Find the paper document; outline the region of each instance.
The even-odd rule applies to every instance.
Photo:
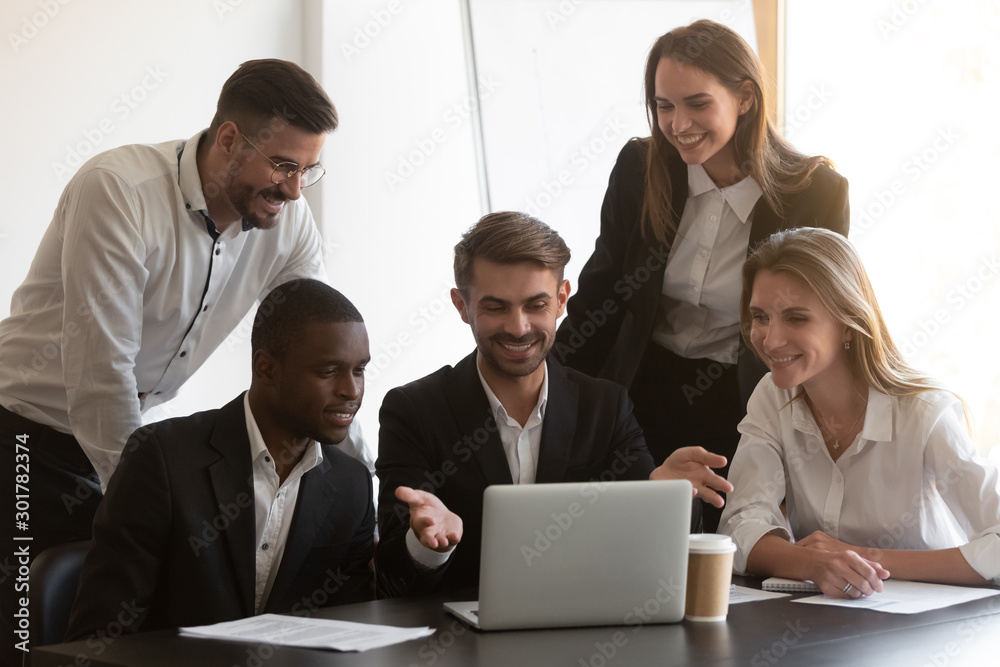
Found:
[[[890,579],[883,582],[884,590],[867,597],[849,600],[829,597],[824,595],[801,598],[792,601],[797,603],[816,604],[864,609],[890,613],[911,614],[942,608],[965,602],[1000,594],[1000,590],[992,589],[952,586]]]
[[[264,614],[244,619],[205,626],[180,628],[180,633],[184,636],[256,642],[274,645],[332,649],[343,651],[362,651],[430,636],[435,630],[429,627],[406,628],[323,619],[303,618],[274,614]]]
[[[774,592],[755,589],[736,585],[732,585],[729,602],[730,605],[747,602],[786,597],[791,597],[786,593]]]

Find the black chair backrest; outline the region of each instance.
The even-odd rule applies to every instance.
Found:
[[[30,569],[29,609],[32,621],[30,629],[30,646],[37,646],[62,642],[67,629],[71,608],[76,594],[80,573],[92,542],[88,540],[67,543],[46,549],[32,562]]]

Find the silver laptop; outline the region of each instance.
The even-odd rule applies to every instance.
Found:
[[[444,608],[475,628],[491,630],[603,625],[638,625],[681,621],[684,614],[692,488],[689,482],[683,480],[576,483],[490,486],[485,490],[479,601],[446,603]]]

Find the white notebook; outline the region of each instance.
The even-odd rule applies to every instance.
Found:
[[[778,577],[772,577],[765,580],[762,584],[762,589],[767,591],[788,592],[820,592],[819,587],[809,580],[797,580]]]

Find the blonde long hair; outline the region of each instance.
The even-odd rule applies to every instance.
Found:
[[[775,233],[760,244],[745,262],[742,269],[743,283],[740,305],[741,332],[748,347],[755,350],[750,340],[751,318],[749,309],[755,277],[761,270],[792,275],[803,281],[811,288],[834,319],[854,332],[848,352],[852,373],[882,393],[892,396],[909,396],[932,390],[945,390],[943,386],[916,370],[907,363],[890,335],[868,275],[855,247],[840,234],[821,228],[798,228]],[[962,403],[967,425],[971,425],[971,415],[967,404],[959,397]]]
[[[753,84],[753,102],[748,111],[739,117],[733,139],[737,160],[743,172],[754,178],[762,191],[763,200],[780,216],[782,196],[802,190],[809,185],[813,173],[819,165],[835,166],[828,158],[821,156],[804,156],[779,135],[767,118],[767,100],[764,93],[762,66],[747,43],[736,33],[724,25],[708,20],[699,20],[687,26],[674,29],[660,37],[650,50],[645,71],[645,94],[651,137],[645,140],[650,143],[647,157],[646,186],[641,215],[643,237],[648,241],[653,238],[669,247],[679,222],[678,208],[674,204],[675,194],[671,190],[667,164],[669,153],[679,159],[677,152],[658,128],[655,97],[655,76],[657,67],[663,57],[694,66],[710,74],[735,95],[746,80]],[[676,196],[686,197],[686,192]]]

